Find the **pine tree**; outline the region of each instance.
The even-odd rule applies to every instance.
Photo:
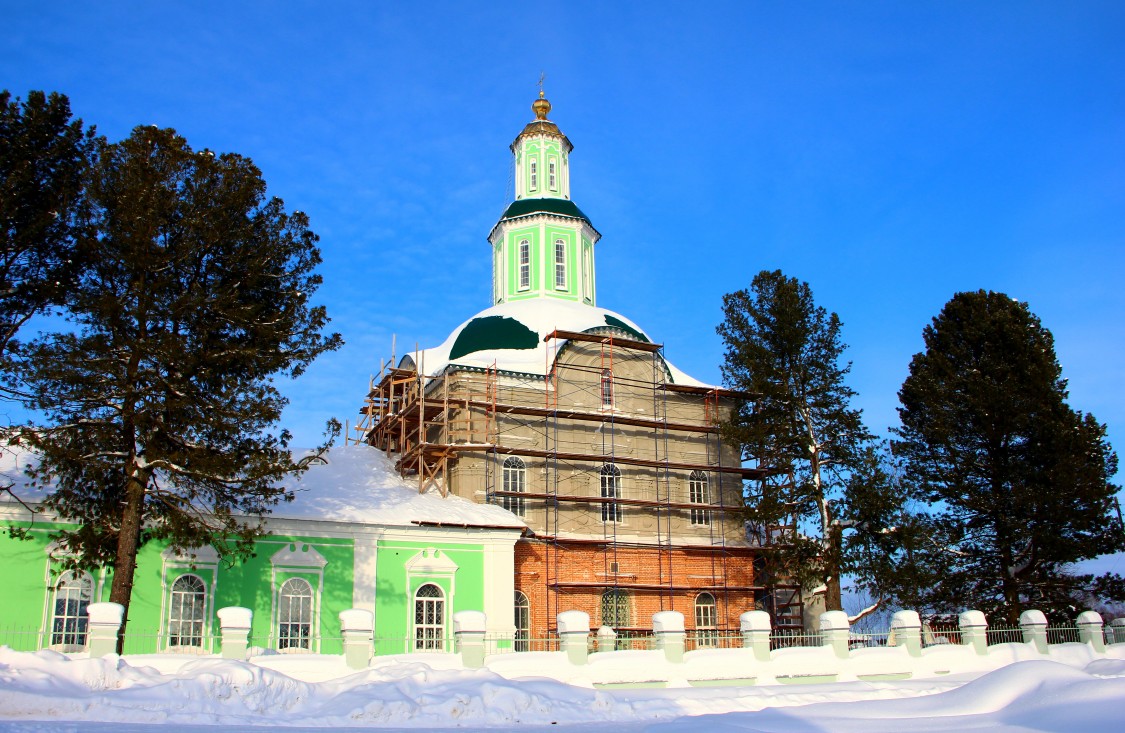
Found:
[[[279,501],[292,498],[277,486],[279,478],[301,469],[287,450],[288,432],[274,430],[286,401],[275,380],[299,375],[318,354],[341,345],[339,334],[323,335],[327,312],[308,303],[321,281],[314,271],[321,258],[305,214],[285,212],[282,200],[265,197],[265,182],[251,161],[238,155],[195,151],[171,129],[137,128],[126,141],[100,145],[88,189],[92,229],[82,244],[91,254],[67,301],[73,330],[47,335],[28,345],[22,365],[30,391],[28,406],[46,416],[47,424],[23,433],[42,460],[35,478],[54,487],[45,505],[78,526],[58,536],[75,563],[85,566],[108,565],[114,570],[109,600],[128,607],[139,546],[151,539],[164,539],[179,550],[212,544],[224,555],[246,553],[261,530],[261,516]]]
[[[905,467],[907,480],[917,485],[932,503],[930,520],[937,531],[923,549],[933,567],[941,568],[923,602],[938,611],[976,608],[1013,625],[1023,609],[1039,608],[1058,617],[1070,617],[1098,588],[1115,595],[1122,582],[1116,575],[1098,579],[1069,571],[1071,563],[1125,548],[1125,536],[1113,510],[1116,487],[1108,482],[1116,470],[1116,457],[1107,441],[1104,425],[1068,406],[1066,384],[1055,355],[1052,336],[1027,306],[1000,293],[980,291],[956,294],[924,331],[925,351],[914,356],[899,394],[901,427],[894,448]]]
[[[60,303],[82,262],[74,230],[81,222],[84,179],[94,144],[93,129],[84,130],[81,120],[73,120],[68,99],[58,93],[29,92],[26,102],[14,99],[7,90],[0,91],[0,309],[0,360],[9,365],[7,353],[21,327],[33,316]],[[9,371],[9,379],[19,376]]]
[[[845,535],[879,532],[878,524],[891,501],[885,471],[880,468],[871,435],[862,423],[860,411],[850,405],[856,393],[844,381],[851,364],[841,362],[844,350],[839,316],[815,305],[809,285],[776,271],[763,271],[754,278],[750,288],[724,296],[724,323],[717,328],[725,344],[724,384],[748,395],[722,427],[726,438],[741,446],[743,459],[755,463],[766,476],[749,487],[748,509],[752,523],[769,529],[772,538],[779,541],[769,559],[775,563],[773,573],[801,583],[805,587],[825,585],[827,609],[842,610],[840,576],[849,561],[846,556],[854,542],[845,542]],[[848,500],[863,497],[852,507]],[[858,569],[863,564],[858,560],[850,563]]]

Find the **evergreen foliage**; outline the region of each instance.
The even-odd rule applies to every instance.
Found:
[[[1052,336],[1027,306],[1000,293],[980,291],[956,294],[924,331],[925,351],[914,356],[899,394],[901,423],[893,449],[904,465],[905,480],[916,485],[931,503],[926,536],[917,544],[917,559],[929,568],[929,574],[916,582],[917,607],[949,612],[976,607],[997,620],[1015,624],[1022,609],[1039,608],[1057,617],[1072,618],[1075,610],[1089,605],[1091,594],[1100,594],[1103,600],[1122,597],[1122,579],[1114,574],[1100,578],[1071,572],[1069,564],[1125,548],[1125,535],[1115,513],[1116,487],[1108,482],[1116,471],[1116,457],[1107,441],[1105,426],[1068,406],[1066,384],[1055,355]]]
[[[173,129],[136,128],[128,139],[116,144],[100,142],[87,189],[91,224],[79,243],[90,255],[66,299],[72,331],[44,335],[24,347],[22,357],[29,407],[48,417],[47,427],[24,430],[23,437],[42,459],[34,478],[53,487],[45,506],[79,525],[58,537],[79,566],[113,566],[110,600],[128,606],[138,548],[150,538],[165,538],[179,549],[212,544],[223,554],[248,553],[264,513],[287,496],[278,480],[303,468],[287,451],[288,432],[274,430],[286,401],[275,380],[299,375],[316,356],[341,344],[339,334],[325,335],[326,311],[308,303],[321,281],[314,271],[321,258],[305,214],[287,213],[281,200],[268,197],[259,169],[241,155],[194,151]]]
[[[840,574],[846,569],[864,572],[866,558],[856,548],[872,549],[852,536],[878,534],[899,503],[890,490],[887,470],[858,409],[850,405],[856,394],[844,381],[851,364],[842,362],[844,349],[839,317],[816,305],[809,285],[775,271],[763,271],[754,278],[750,288],[724,296],[724,323],[717,328],[725,343],[724,383],[745,395],[722,428],[727,439],[741,446],[743,460],[754,462],[765,476],[748,487],[748,511],[752,523],[763,529],[762,538],[774,545],[767,559],[773,562],[772,575],[800,582],[805,588],[824,584],[828,610],[841,610]]]
[[[12,98],[8,90],[0,91],[0,299],[0,358],[8,367],[7,352],[21,327],[33,316],[61,302],[82,262],[74,230],[82,223],[83,182],[94,145],[94,130],[84,130],[81,120],[72,120],[68,98],[57,93],[29,92],[26,101]],[[18,376],[9,370],[8,379]]]

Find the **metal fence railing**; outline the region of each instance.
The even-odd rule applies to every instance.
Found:
[[[122,653],[133,655],[156,654],[215,655],[221,653],[221,637],[216,633],[175,640],[155,629],[127,627]],[[88,636],[85,629],[69,632],[0,624],[0,645],[19,651],[50,649],[66,652],[83,652]],[[371,640],[374,657],[424,652],[454,653],[459,651],[457,640],[450,634],[443,637],[376,637]],[[343,638],[322,636],[282,649],[276,648],[276,639],[251,637],[248,641],[249,656],[284,654],[342,653]],[[485,637],[486,654],[516,654],[524,652],[558,652],[562,650],[559,637],[553,634],[537,639],[519,635],[490,635]],[[625,630],[612,637],[600,637],[593,631],[587,636],[587,648],[590,653],[620,650],[652,650],[658,648],[658,637],[651,632]],[[684,639],[684,651],[740,648],[744,646],[742,634],[725,629],[688,630]],[[887,647],[903,643],[892,630],[852,631],[847,644],[852,649]],[[819,633],[775,633],[769,636],[771,650],[823,646],[826,639]],[[946,644],[959,645],[966,640],[958,628],[922,626],[921,635],[923,647]],[[1025,643],[1024,629],[1017,627],[991,627],[986,630],[986,644]],[[1046,628],[1047,642],[1052,645],[1081,642],[1078,626]],[[1115,643],[1114,630],[1106,626],[1102,634],[1106,645]]]

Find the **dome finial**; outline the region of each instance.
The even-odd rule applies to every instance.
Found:
[[[532,108],[537,120],[547,120],[547,115],[551,109],[551,104],[546,100],[543,88],[543,83],[545,79],[545,73],[541,73],[538,83],[539,89],[539,98],[532,103]]]

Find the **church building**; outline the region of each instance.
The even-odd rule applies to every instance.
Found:
[[[771,611],[780,629],[800,629],[801,605],[797,588],[773,586],[763,572],[759,547],[748,539],[743,514],[743,480],[756,478],[756,470],[741,465],[738,447],[722,442],[717,426],[738,395],[688,376],[665,359],[662,345],[626,316],[597,306],[596,248],[602,234],[571,198],[571,141],[548,116],[552,106],[541,94],[532,106],[534,116],[513,141],[514,198],[488,235],[492,272],[492,305],[464,322],[440,345],[395,360],[374,379],[357,427],[361,440],[388,453],[400,474],[427,490],[503,507],[526,521],[527,529],[515,546],[514,620],[518,638],[544,638],[555,631],[555,615],[564,610],[585,610],[594,626],[611,626],[620,636],[644,631],[657,610],[680,610],[698,643],[738,629],[738,614],[757,607]]]

